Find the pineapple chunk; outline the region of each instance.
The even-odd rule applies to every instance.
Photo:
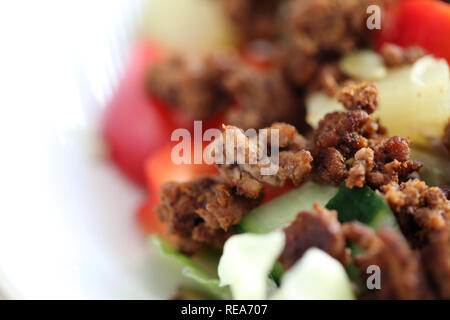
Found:
[[[388,130],[390,135],[397,135],[408,136],[413,140],[415,145],[428,146],[428,138],[436,138],[442,136],[450,115],[450,89],[449,68],[447,62],[442,59],[435,59],[429,55],[417,61],[414,65],[393,69],[389,73],[384,79],[378,82],[380,93],[380,107],[374,114]]]
[[[375,81],[379,85],[380,103],[378,110],[372,115],[376,118],[380,118],[381,122],[388,130],[390,135],[410,136],[416,146],[429,147],[428,138],[438,138],[443,135],[443,131],[450,117],[450,86],[449,67],[446,61],[442,59],[437,59],[431,56],[425,56],[411,66],[388,69],[386,75]],[[307,121],[313,127],[317,127],[318,121],[328,112],[344,110],[342,106],[333,98],[327,97],[323,92],[311,94],[307,101]],[[367,76],[367,72],[373,64],[374,58],[364,59],[360,58],[356,59],[354,54],[349,58],[344,56],[342,64],[350,75],[356,76],[356,66],[362,70],[359,74],[358,79],[370,80],[373,76]],[[362,65],[362,61],[367,61],[367,67]],[[355,66],[349,65],[352,60]]]
[[[368,81],[379,80],[385,77],[387,73],[387,69],[384,64],[382,57],[375,52],[371,50],[361,50],[349,54],[341,59],[339,66],[342,71],[349,76],[355,79],[366,80]]]
[[[307,108],[306,120],[309,125],[314,128],[317,128],[320,120],[323,119],[326,114],[336,111],[345,111],[344,107],[338,102],[336,98],[330,97],[325,93],[321,91],[313,93],[309,95],[306,101],[306,110]]]

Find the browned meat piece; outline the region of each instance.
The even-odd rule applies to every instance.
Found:
[[[346,165],[346,160],[339,151],[334,148],[323,148],[315,152],[313,166],[316,174],[315,179],[321,182],[330,182],[333,184],[338,185],[347,178],[348,172]]]
[[[346,185],[350,188],[357,187],[361,187],[365,184],[366,180],[366,176],[371,172],[374,166],[374,151],[369,148],[362,148],[356,152],[353,164],[349,172],[348,177],[346,180]]]
[[[422,57],[426,54],[425,50],[420,47],[415,46],[407,48],[403,48],[393,44],[388,43],[383,45],[380,51],[385,63],[389,67],[398,67],[404,65],[412,64]]]
[[[431,232],[428,237],[428,242],[423,249],[422,253],[424,264],[430,276],[431,280],[438,292],[438,296],[442,299],[450,299],[450,226],[445,229]]]
[[[355,48],[359,42],[358,33],[364,28],[361,26],[352,25],[351,17],[356,14],[360,15],[363,8],[357,5],[357,1],[347,0],[294,0],[290,6],[288,15],[286,20],[288,31],[292,41],[300,48],[303,53],[310,56],[325,52],[345,53]]]
[[[234,23],[245,39],[272,38],[276,35],[276,22],[277,10],[282,0],[222,0],[226,12],[230,18]]]
[[[282,68],[283,72],[288,80],[295,85],[301,87],[305,87],[309,84],[313,82],[314,77],[319,73],[319,69],[321,64],[318,58],[314,56],[309,56],[302,53],[300,49],[291,44],[292,45],[285,45],[282,52]],[[318,87],[316,83],[314,83],[313,87]]]
[[[221,66],[216,58],[212,56],[207,57],[203,57],[188,55],[173,55],[168,59],[156,64],[150,69],[148,81],[148,87],[150,92],[165,101],[171,106],[178,108],[194,119],[206,119],[215,113],[228,105],[230,100],[221,83],[223,71]]]
[[[244,44],[240,50],[240,53],[243,61],[250,64],[260,68],[264,69],[280,65],[282,47],[281,49],[279,43],[268,40],[254,40]]]
[[[443,138],[443,143],[444,145],[450,153],[450,120],[449,118],[449,122],[446,127],[445,130]]]
[[[279,259],[285,269],[290,268],[309,248],[316,247],[326,252],[346,265],[348,258],[348,253],[346,249],[346,244],[345,237],[340,224],[337,219],[337,212],[328,210],[315,203],[313,211],[303,211],[299,213],[293,223],[288,227],[283,230],[286,236],[286,242],[285,247]]]
[[[283,29],[286,41],[283,61],[286,75],[294,84],[302,87],[308,85],[320,70],[319,66],[332,62],[336,62],[341,55],[347,53],[356,48],[361,44],[369,39],[366,23],[367,16],[366,11],[368,5],[381,3],[383,1],[363,0],[293,0],[288,7],[283,22]],[[327,75],[323,84],[327,92],[334,86],[333,82],[340,78],[340,75],[332,74],[325,70]]]
[[[369,173],[367,177],[369,183],[373,186],[381,186],[393,182],[397,182],[406,178],[413,172],[419,171],[423,163],[409,160],[410,153],[411,151],[409,147],[411,143],[411,139],[398,136],[394,136],[380,141],[375,140],[376,144],[372,144],[372,149],[374,150],[375,170]]]
[[[345,86],[339,91],[337,95],[340,101],[349,110],[346,112],[336,112],[328,114],[319,123],[319,125],[314,135],[315,139],[316,148],[334,147],[345,156],[352,155],[358,150],[369,145],[369,140],[376,140],[380,138],[384,135],[385,131],[369,114],[377,107],[378,101],[378,90],[376,85],[363,82],[358,85],[347,81]]]
[[[304,111],[298,94],[292,90],[284,78],[280,70],[275,67],[265,71],[259,70],[251,66],[241,65],[228,74],[224,80],[224,85],[227,91],[234,99],[237,103],[238,107],[228,111],[226,120],[228,124],[234,125],[243,129],[255,128],[256,129],[266,127],[277,121],[288,121],[293,124],[299,123],[304,118]]]
[[[450,200],[450,186],[446,185],[440,185],[439,187],[442,191],[448,200]]]
[[[421,263],[420,255],[409,247],[407,242],[400,233],[389,228],[382,228],[376,233],[372,229],[357,222],[351,222],[343,225],[343,229],[346,236],[350,241],[360,246],[365,252],[354,255],[354,263],[359,269],[365,282],[371,274],[367,274],[367,268],[372,265],[379,266],[381,274],[381,288],[368,291],[364,298],[369,299],[426,299],[433,298]]]
[[[185,251],[194,251],[200,247],[202,243],[206,243],[215,245],[219,247],[223,245],[224,241],[233,233],[231,227],[239,222],[245,214],[259,203],[260,199],[256,199],[252,200],[244,198],[235,194],[232,188],[221,179],[217,177],[205,177],[191,182],[181,183],[167,183],[162,186],[160,192],[160,196],[161,204],[157,206],[156,211],[159,217],[162,221],[167,222],[168,232],[178,236],[181,240],[180,250]]]
[[[262,137],[255,135],[250,137],[245,135],[244,130],[231,126],[225,126],[221,138],[214,141],[213,143],[215,154],[224,155],[213,158],[218,168],[220,173],[232,186],[236,187],[237,194],[252,198],[259,198],[263,191],[264,183],[281,187],[289,180],[298,185],[304,181],[311,170],[312,157],[309,151],[305,150],[307,142],[296,130],[293,126],[282,123],[276,123],[264,131],[267,135],[267,150],[263,150],[265,146],[260,146],[258,141]],[[278,132],[279,141],[271,141],[273,129]],[[268,155],[273,150],[280,150],[278,159],[272,154]],[[268,172],[263,170],[268,170],[273,167],[274,171]]]
[[[339,151],[346,158],[353,155],[358,150],[369,145],[367,139],[371,137],[371,133],[367,134],[364,129],[366,124],[376,123],[365,111],[359,110],[352,110],[347,112],[335,112],[327,114],[319,123],[318,127],[314,133],[314,137],[315,147],[317,150],[332,147]]]
[[[346,79],[346,76],[342,72],[337,62],[327,63],[320,64],[315,75],[312,79],[310,83],[307,88],[309,92],[324,90],[328,96],[332,97],[336,94],[339,87],[339,83]]]
[[[425,182],[416,179],[412,179],[399,185],[394,183],[384,186],[380,189],[384,192],[387,201],[396,215],[403,232],[409,238],[413,245],[418,247],[422,247],[428,235],[431,231],[444,229],[450,220],[450,202],[440,188],[436,187],[428,187]]]
[[[364,82],[358,85],[358,84],[351,82],[347,82],[342,89],[338,92],[337,97],[339,102],[348,110],[361,109],[365,111],[369,114],[373,112],[377,107],[379,102],[379,98],[378,89],[377,85],[373,83],[366,83]]]
[[[337,185],[346,180],[348,187],[360,187],[367,183],[376,188],[391,182],[396,182],[407,177],[411,173],[420,169],[422,163],[409,161],[410,149],[410,139],[397,136],[385,138],[385,129],[369,115],[376,109],[378,102],[378,90],[375,84],[363,83],[358,85],[348,82],[337,94],[339,101],[349,110],[345,112],[335,112],[327,114],[320,122],[314,133],[314,140],[315,146],[313,151],[314,161],[314,178],[321,182],[331,182]]]

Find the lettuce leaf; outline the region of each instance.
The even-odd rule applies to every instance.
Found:
[[[210,272],[201,265],[204,264],[215,264],[211,261],[203,261],[203,263],[199,263],[192,258],[180,253],[170,245],[159,237],[153,234],[150,238],[151,246],[159,252],[163,258],[176,265],[180,268],[180,272],[186,279],[189,285],[198,290],[216,299],[230,299],[231,295],[230,294],[229,288],[221,287],[218,277]],[[208,260],[207,254],[200,257],[198,259]]]

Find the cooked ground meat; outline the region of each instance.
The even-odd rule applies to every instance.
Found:
[[[407,48],[403,48],[393,44],[388,43],[383,45],[380,51],[385,63],[389,67],[397,67],[405,65],[412,64],[425,55],[426,51],[420,47],[415,46]]]
[[[283,0],[222,0],[225,10],[225,11],[242,35],[247,40],[261,38],[273,38],[276,34],[277,29],[276,26],[276,18],[279,5],[281,4]]]
[[[328,182],[332,184],[338,185],[347,178],[348,172],[346,165],[346,160],[339,151],[334,148],[330,147],[331,148],[323,148],[319,149],[314,152],[314,163],[313,161],[314,173],[313,178],[321,182]]]
[[[410,150],[409,146],[411,142],[408,138],[394,136],[389,138],[385,137],[386,130],[374,119],[370,115],[376,108],[378,104],[378,90],[375,84],[366,83],[356,84],[348,82],[337,94],[339,100],[348,111],[344,112],[335,112],[327,114],[320,122],[314,133],[314,178],[321,182],[330,182],[338,185],[345,180],[348,187],[362,187],[365,183],[376,188],[391,182],[396,182],[407,177],[411,173],[420,169],[421,163],[409,160]]]
[[[267,150],[264,150],[264,146],[260,146],[258,142],[261,136],[254,136],[250,138],[244,134],[244,130],[231,126],[225,127],[221,138],[213,142],[215,148],[219,148],[219,154],[223,154],[223,158],[214,159],[221,175],[236,189],[237,194],[245,196],[249,198],[259,198],[263,191],[264,183],[279,187],[283,186],[289,180],[298,185],[302,183],[308,175],[311,170],[312,157],[309,151],[305,150],[307,143],[305,139],[299,134],[293,126],[282,123],[276,123],[267,129]],[[270,153],[272,149],[279,150],[278,165]],[[272,130],[277,130],[279,139],[278,142],[271,140]],[[263,169],[271,167],[279,169],[277,171],[269,174],[264,174]]]
[[[327,63],[324,63],[319,66],[315,75],[307,86],[307,91],[310,92],[323,90],[328,96],[333,97],[337,92],[340,83],[347,79],[346,75],[341,71],[337,62],[331,62]]]
[[[354,161],[352,166],[349,172],[348,177],[346,180],[346,185],[352,187],[356,186],[361,187],[365,184],[366,180],[366,176],[372,172],[374,165],[374,151],[369,148],[362,148],[355,153]]]
[[[213,56],[202,56],[184,55],[174,55],[152,66],[149,73],[148,82],[149,91],[166,102],[170,105],[181,110],[187,115],[195,119],[207,119],[218,111],[229,105],[230,100],[223,87],[221,82],[223,71],[220,60]]]
[[[284,229],[286,237],[285,247],[279,259],[285,269],[289,269],[309,248],[316,247],[326,252],[333,257],[345,264],[348,259],[348,253],[346,247],[345,237],[340,224],[337,219],[337,212],[328,210],[315,203],[313,211],[301,211],[297,216],[290,226]]]
[[[377,187],[393,182],[398,182],[408,177],[411,173],[416,172],[422,167],[422,163],[415,161],[409,160],[410,152],[411,151],[409,147],[411,143],[411,139],[398,136],[394,136],[381,141],[372,141],[371,147],[374,151],[375,166],[372,172],[368,172],[367,179],[368,183],[372,186]]]
[[[356,47],[359,41],[358,37],[359,33],[363,31],[363,19],[356,21],[357,18],[361,18],[363,7],[358,5],[359,0],[294,0],[289,8],[289,12],[286,21],[288,30],[292,41],[301,48],[302,52],[310,56],[325,52],[342,53],[348,52]],[[351,20],[353,15],[354,21]]]
[[[161,186],[160,195],[161,204],[156,207],[156,211],[159,217],[162,221],[167,222],[167,230],[169,234],[173,234],[177,236],[182,240],[180,249],[184,252],[191,253],[200,247],[201,243],[206,243],[221,247],[226,239],[233,233],[231,227],[239,222],[246,213],[260,202],[260,199],[247,199],[235,194],[232,188],[219,177],[204,177],[191,182],[181,183],[167,183]]]
[[[442,191],[448,200],[450,200],[450,186],[446,185],[440,185],[439,187]]]
[[[369,140],[376,140],[383,136],[385,130],[375,120],[371,118],[366,110],[375,109],[378,98],[377,85],[364,83],[358,86],[349,83],[338,93],[339,101],[349,110],[346,112],[335,112],[327,114],[320,122],[314,134],[315,149],[331,148],[335,148],[346,158],[353,155],[359,149],[369,146]],[[371,102],[375,104],[370,105]]]
[[[348,110],[358,110],[360,109],[365,111],[369,114],[373,112],[377,108],[379,101],[378,87],[373,83],[362,83],[358,85],[352,82],[347,82],[343,87],[337,94],[338,101]]]
[[[282,52],[282,68],[283,72],[288,80],[296,86],[301,87],[305,87],[312,82],[312,81],[317,74],[321,63],[317,57],[313,56],[309,56],[301,53],[301,49],[299,49],[293,45],[289,44],[284,46]]]
[[[262,69],[267,69],[271,67],[276,66],[280,64],[281,56],[281,52],[282,48],[280,47],[279,43],[267,40],[254,40],[244,44],[240,50],[242,56],[242,60],[252,65]]]
[[[267,65],[271,67],[259,68],[244,61],[232,53],[218,53],[204,56],[180,55],[173,55],[150,68],[148,85],[149,91],[173,107],[178,108],[193,119],[206,119],[229,106],[234,102],[236,108],[230,108],[226,113],[226,122],[245,129],[252,128],[262,128],[271,124],[276,121],[288,121],[298,127],[305,127],[304,117],[305,113],[301,93],[292,88],[283,76],[276,53],[269,53]]]
[[[284,61],[286,74],[297,86],[305,86],[312,80],[321,65],[328,62],[336,61],[339,56],[351,51],[371,37],[366,36],[369,31],[366,27],[365,23],[367,15],[366,10],[369,4],[379,4],[380,1],[350,0],[293,0],[285,12],[283,29],[286,38]]]
[[[401,184],[393,183],[382,187],[381,189],[384,193],[387,201],[396,215],[398,221],[404,233],[415,247],[421,247],[426,241],[428,234],[435,230],[443,230],[450,221],[450,202],[439,187],[428,187],[425,182],[416,179],[412,179]]]
[[[429,234],[427,243],[423,249],[422,252],[424,264],[430,276],[430,278],[435,288],[437,289],[438,295],[441,299],[450,299],[450,227],[448,226],[442,230],[433,231]]]
[[[381,288],[368,291],[363,298],[370,299],[426,299],[433,298],[421,262],[420,254],[412,250],[409,246],[407,242],[399,232],[389,228],[381,228],[377,233],[372,229],[358,222],[351,222],[343,225],[343,229],[347,239],[361,247],[365,252],[354,255],[354,263],[361,270],[359,271],[365,282],[371,274],[367,274],[367,268],[372,265],[376,265],[380,268],[381,276]]]
[[[443,139],[443,143],[444,145],[450,153],[450,119],[449,117],[449,121],[445,129]]]
[[[245,129],[253,128],[257,129],[266,127],[277,121],[289,121],[291,124],[298,125],[303,121],[305,111],[302,105],[299,94],[292,89],[284,78],[278,67],[273,67],[266,70],[261,70],[254,67],[242,64],[227,75],[224,80],[224,85],[227,91],[237,104],[237,108],[230,109],[227,113],[226,122],[232,125]]]

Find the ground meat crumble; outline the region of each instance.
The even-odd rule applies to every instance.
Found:
[[[295,84],[302,87],[308,85],[324,64],[337,61],[340,56],[356,48],[369,38],[365,22],[367,17],[366,10],[369,4],[381,4],[382,1],[350,0],[296,0],[291,2],[287,9],[284,19],[283,30],[285,34],[284,53],[283,61],[287,77]],[[336,79],[333,79],[333,74],[328,72],[327,80],[329,84],[335,82],[341,76],[336,74]]]
[[[284,229],[286,240],[285,247],[279,259],[281,263],[286,270],[290,268],[309,248],[314,247],[321,249],[345,265],[349,257],[349,253],[346,247],[345,237],[340,224],[337,219],[337,212],[328,210],[315,203],[313,211],[301,211],[297,216],[290,226]]]
[[[397,67],[405,65],[412,64],[425,55],[426,51],[420,47],[414,46],[406,48],[403,48],[396,45],[388,43],[383,45],[380,50],[381,55],[383,58],[386,66],[391,67]]]
[[[424,269],[421,263],[421,258],[419,253],[414,251],[409,247],[408,243],[399,232],[386,227],[380,229],[376,232],[372,229],[358,222],[351,222],[343,225],[343,229],[347,239],[356,244],[365,252],[356,254],[353,260],[356,266],[360,269],[362,278],[366,281],[369,275],[366,271],[369,266],[374,265],[380,267],[381,277],[381,289],[370,290],[362,297],[366,299],[426,299],[433,298],[429,287]]]
[[[262,38],[273,38],[276,34],[276,17],[279,5],[281,4],[283,0],[221,0],[225,10],[230,19],[235,25],[246,40]]]
[[[300,95],[292,89],[284,78],[281,70],[277,67],[272,67],[265,70],[259,70],[254,67],[242,64],[227,75],[224,79],[224,86],[237,105],[237,108],[231,109],[227,112],[226,122],[244,129],[254,128],[256,129],[268,126],[277,121],[288,121],[293,124],[301,125],[301,121],[296,121],[304,118],[304,109],[301,104]]]
[[[448,185],[440,185],[439,187],[442,191],[448,200],[450,200],[450,186]]]
[[[277,121],[288,121],[299,128],[304,126],[305,110],[302,99],[302,93],[292,87],[285,78],[275,57],[268,58],[271,60],[270,67],[260,68],[244,62],[233,53],[217,53],[199,57],[190,55],[172,55],[168,59],[158,62],[150,68],[148,84],[148,89],[152,94],[185,113],[192,119],[205,120],[216,114],[220,111],[226,109],[226,122],[244,129],[253,128],[261,128],[268,126]]]
[[[221,247],[227,238],[233,234],[231,227],[240,222],[243,216],[259,203],[261,199],[247,199],[235,194],[234,190],[219,177],[205,177],[190,182],[178,183],[173,182],[162,185],[160,192],[160,197],[161,203],[156,207],[156,211],[161,221],[167,222],[167,230],[169,234],[174,234],[180,238],[180,251],[187,253],[191,253],[199,248],[202,243],[206,243]]]
[[[375,84],[367,83],[356,84],[348,82],[337,94],[339,100],[348,111],[344,112],[335,112],[327,114],[320,122],[314,133],[314,148],[313,152],[315,175],[316,180],[323,182],[330,182],[336,184],[346,181],[348,187],[362,187],[365,183],[376,188],[392,182],[396,182],[421,168],[421,163],[409,160],[411,141],[407,138],[395,136],[389,138],[385,137],[386,130],[374,119],[370,115],[376,108],[378,104],[378,90]]]
[[[438,187],[428,187],[425,182],[416,179],[412,179],[399,185],[394,183],[383,186],[381,189],[384,193],[385,197],[395,214],[403,232],[416,247],[421,247],[426,242],[428,234],[433,231],[444,229],[450,221],[450,202],[442,190]]]
[[[431,232],[428,237],[427,242],[422,251],[424,264],[429,274],[432,283],[437,290],[438,294],[441,299],[450,299],[450,226],[448,226],[444,229]]]
[[[330,97],[334,96],[339,88],[339,84],[346,80],[347,80],[347,76],[342,72],[337,62],[327,62],[319,66],[316,73],[307,87],[307,92],[310,93],[316,91],[323,90]]]
[[[403,232],[408,238],[413,246],[421,249],[422,258],[423,264],[426,270],[432,286],[440,299],[450,299],[450,202],[446,193],[446,186],[436,187],[429,187],[422,181],[414,179],[400,184],[392,184],[384,186],[381,190],[385,193],[385,197],[395,214]]]
[[[165,101],[171,106],[179,109],[189,116],[194,119],[207,119],[216,113],[229,105],[229,97],[226,93],[221,83],[222,75],[224,71],[218,61],[214,56],[206,56],[202,57],[190,55],[184,55],[174,54],[167,59],[153,65],[149,72],[148,81],[148,88],[151,93]]]
[[[283,123],[276,123],[267,129],[267,151],[269,152],[274,147],[279,150],[279,164],[274,163],[268,153],[261,151],[263,150],[258,143],[258,135],[252,139],[245,135],[242,129],[231,126],[225,126],[221,139],[216,140],[213,145],[222,149],[224,157],[220,163],[216,163],[220,173],[236,190],[237,194],[245,196],[249,198],[259,198],[263,191],[264,183],[278,187],[284,186],[287,181],[291,181],[296,185],[300,185],[306,179],[312,168],[311,164],[313,159],[309,151],[306,150],[307,144],[306,140],[299,134],[293,126]],[[261,169],[270,167],[272,164],[278,167],[276,174],[264,175]],[[278,145],[274,144],[270,139],[271,135],[271,130],[277,130],[279,138]],[[238,163],[239,156],[245,159],[245,163]]]

